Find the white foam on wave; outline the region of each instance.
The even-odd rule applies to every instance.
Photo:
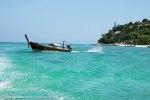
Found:
[[[0,78],[2,78],[2,81],[0,81],[0,90],[3,90],[10,87],[11,86],[10,83],[11,83],[8,79],[4,78],[3,80],[3,78],[5,75],[5,73],[4,73],[6,69],[10,68],[12,64],[11,63],[11,62],[7,57],[3,56],[4,57],[0,57]]]
[[[84,52],[88,52],[95,53],[93,52],[102,53],[102,47],[100,46],[96,46],[92,48],[87,51]]]
[[[0,90],[4,90],[11,87],[11,83],[8,81],[3,81],[1,82],[0,83]]]
[[[10,93],[10,90],[13,94],[13,97],[16,98],[25,98],[23,99],[29,98],[33,99],[40,98],[45,98],[47,100],[47,99],[50,100],[74,100],[74,98],[68,95],[67,95],[64,93],[54,91],[50,90],[40,89],[33,88],[35,89],[22,89],[24,90],[20,89],[17,89],[9,90]],[[20,93],[24,94],[26,95],[19,95]],[[32,95],[33,94],[35,95]]]
[[[134,47],[145,48],[149,46],[146,45],[137,45]]]
[[[70,52],[74,53],[87,52],[90,53],[104,53],[102,51],[102,47],[100,46],[96,46],[88,50],[84,51],[74,50]]]
[[[77,53],[82,51],[77,51],[74,50],[70,52]]]
[[[63,93],[52,92],[52,90],[49,94],[49,97],[52,99],[61,100],[65,100],[66,99],[66,95],[65,97]]]
[[[0,72],[2,72],[6,69],[11,67],[11,64],[9,59],[5,57],[0,57]]]
[[[51,100],[67,100],[65,99],[70,100],[74,100],[74,98],[70,96],[65,94],[65,93],[58,92],[56,91],[49,90],[45,91],[47,90],[43,90],[48,93],[48,98]]]

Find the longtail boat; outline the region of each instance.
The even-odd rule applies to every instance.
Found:
[[[67,52],[71,52],[72,50],[71,46],[70,45],[66,45],[65,47],[65,43],[63,40],[63,45],[62,46],[58,44],[54,43],[49,43],[51,44],[46,45],[39,43],[33,42],[29,40],[26,34],[25,33],[25,37],[29,46],[31,47],[33,51],[44,51],[42,50],[47,51],[56,51]]]

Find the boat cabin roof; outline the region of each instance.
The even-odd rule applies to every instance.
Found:
[[[62,45],[55,43],[49,43],[49,46],[53,46],[60,47]]]

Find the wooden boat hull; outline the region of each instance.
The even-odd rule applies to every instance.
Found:
[[[37,43],[29,41],[28,37],[27,36],[26,34],[25,37],[28,43],[34,52],[35,51],[44,51],[42,50],[49,51],[58,51],[67,52],[71,52],[72,50],[72,49],[69,44],[69,48],[58,47],[48,46]]]
[[[54,47],[44,46],[38,43],[30,42],[28,42],[33,51],[41,51],[45,50],[46,51],[58,51],[67,52],[71,52],[71,50],[67,49],[58,48]]]

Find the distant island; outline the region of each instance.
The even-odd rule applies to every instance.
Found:
[[[98,41],[98,43],[105,44],[117,44],[132,45],[150,45],[150,20],[146,19],[143,19],[142,21],[130,22],[126,24],[122,25],[116,25],[116,23],[115,23],[113,28],[111,30],[110,29],[108,33],[102,34],[102,36]]]

